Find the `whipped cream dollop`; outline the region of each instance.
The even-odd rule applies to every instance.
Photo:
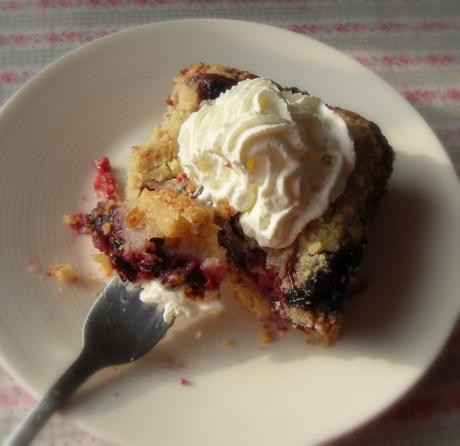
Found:
[[[163,310],[163,317],[166,322],[170,324],[179,316],[191,317],[203,311],[216,310],[222,308],[221,302],[216,300],[210,301],[195,301],[185,298],[180,290],[164,286],[156,280],[152,280],[144,285],[139,297],[143,302],[157,305],[160,310]]]
[[[317,98],[300,93],[282,92],[272,81],[261,78],[243,80],[211,102],[203,102],[197,112],[192,113],[182,125],[178,139],[180,160],[185,171],[196,183],[204,186],[204,192],[200,198],[207,201],[226,200],[236,211],[241,212],[240,223],[245,234],[256,239],[260,246],[279,249],[290,245],[306,224],[322,215],[343,190],[355,163],[355,150],[345,122],[340,115],[329,108]]]

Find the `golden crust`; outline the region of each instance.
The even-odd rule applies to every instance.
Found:
[[[154,131],[143,147],[134,147],[128,171],[127,186],[127,198],[134,198],[146,184],[152,181],[161,182],[176,177],[181,171],[180,163],[177,158],[178,148],[177,138],[179,134],[181,125],[190,114],[198,109],[203,97],[203,80],[202,75],[214,75],[235,82],[254,76],[251,73],[217,65],[209,65],[201,63],[191,65],[181,71],[180,75],[174,80],[173,91],[166,101],[167,109],[159,125],[155,127]]]
[[[190,255],[203,259],[210,257],[216,259],[223,260],[225,256],[225,251],[218,243],[217,233],[219,228],[214,221],[216,213],[214,209],[203,204],[193,199],[188,195],[168,189],[162,189],[151,191],[144,188],[138,198],[128,203],[128,208],[125,214],[125,226],[131,229],[137,229],[142,235],[143,240],[158,238],[165,239],[166,246],[171,255],[176,254]]]
[[[213,223],[214,212],[212,208],[203,205],[187,195],[167,189],[163,189],[151,191],[144,188],[136,202],[136,206],[144,215],[143,221],[149,228],[149,233],[152,237],[165,238],[181,238],[197,234],[199,235],[200,227],[209,225]]]
[[[228,272],[222,285],[223,288],[229,290],[230,294],[237,298],[244,307],[256,316],[258,320],[266,321],[270,319],[272,314],[272,309],[269,302],[260,295],[260,291],[251,281],[243,281],[238,271],[231,265],[228,267]]]
[[[323,313],[317,314],[311,310],[302,310],[292,307],[287,310],[286,314],[291,322],[291,326],[295,326],[298,320],[298,328],[302,329],[306,336],[307,342],[317,344],[328,346],[335,342],[339,337],[342,323],[342,318],[339,314],[330,317]],[[252,282],[241,280],[240,276],[233,270],[227,276],[225,280],[225,286],[230,290],[232,294],[243,306],[257,317],[260,321],[270,321],[274,311],[278,312],[279,310],[272,308],[269,301],[262,294],[260,289],[255,286]]]
[[[272,267],[279,268],[286,264],[287,253],[292,256],[292,250],[295,250],[296,261],[292,268],[293,276],[297,285],[301,286],[317,271],[324,268],[331,253],[338,253],[345,245],[358,246],[365,239],[377,200],[384,191],[386,180],[391,170],[392,156],[388,154],[391,150],[375,124],[354,113],[342,109],[334,108],[341,115],[346,123],[354,143],[357,158],[355,168],[350,176],[344,191],[326,213],[306,226],[299,236],[295,245],[283,250],[270,250],[268,256],[268,262]],[[284,287],[290,288],[289,278],[286,276],[283,282]]]

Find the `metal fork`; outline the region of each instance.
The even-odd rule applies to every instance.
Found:
[[[116,276],[106,286],[88,313],[82,329],[83,339],[83,347],[79,356],[48,391],[41,400],[20,424],[5,442],[4,446],[26,446],[32,441],[54,412],[63,406],[69,397],[92,375],[99,370],[105,367],[133,362],[147,353],[162,339],[172,324],[168,324],[163,318],[163,311],[159,311],[155,305],[143,303],[140,299],[141,286],[127,286]]]

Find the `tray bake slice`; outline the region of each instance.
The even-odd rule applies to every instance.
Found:
[[[253,239],[245,236],[239,224],[238,215],[225,200],[217,203],[204,203],[197,198],[201,188],[184,174],[178,155],[178,136],[182,125],[191,113],[198,110],[202,101],[211,101],[242,80],[258,77],[252,73],[218,65],[194,64],[182,70],[168,99],[165,115],[145,145],[134,147],[128,171],[125,203],[100,203],[85,220],[87,231],[93,234],[96,247],[108,255],[114,268],[127,280],[155,279],[168,286],[181,287],[189,299],[209,299],[217,297],[222,284],[231,288],[234,295],[262,321],[273,323],[280,329],[296,328],[305,332],[311,341],[329,344],[337,339],[342,323],[343,302],[351,281],[355,275],[365,246],[370,225],[392,169],[393,151],[377,126],[354,112],[330,106],[344,119],[356,151],[356,165],[349,177],[345,189],[322,216],[308,223],[293,243],[282,249],[263,248]],[[300,92],[297,88],[279,88],[283,91]]]

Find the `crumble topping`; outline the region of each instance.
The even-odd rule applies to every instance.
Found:
[[[76,282],[78,278],[70,264],[59,264],[52,266],[48,269],[48,276],[65,283]]]

